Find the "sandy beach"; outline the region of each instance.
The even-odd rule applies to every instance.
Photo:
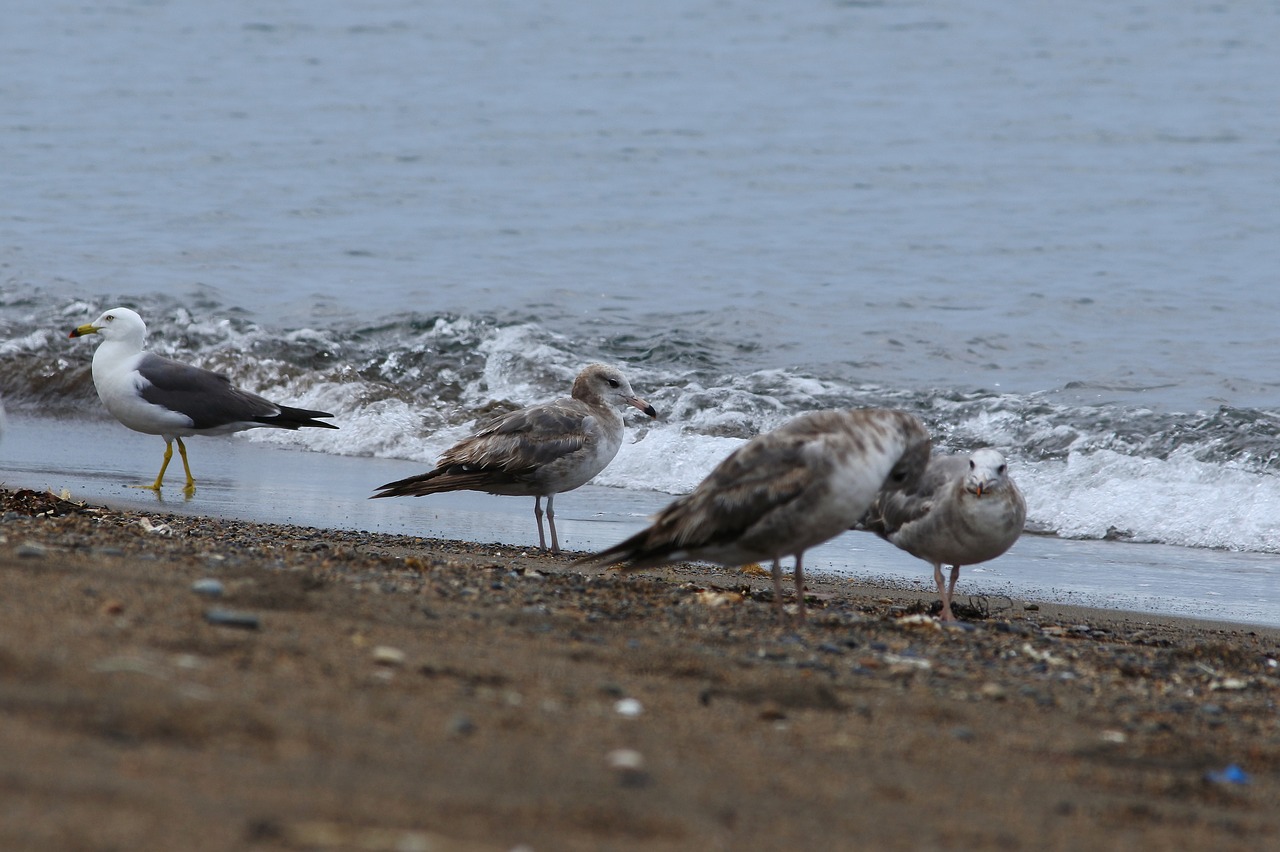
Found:
[[[552,557],[517,548],[99,508],[33,491],[3,491],[0,515],[0,785],[0,847],[7,849],[268,849],[575,850],[628,849],[1265,849],[1280,842],[1280,631],[996,599],[959,608],[964,627],[944,630],[926,614],[933,598],[824,576],[808,582],[809,623],[778,622],[765,576],[688,565],[628,574],[575,567],[574,554]]]

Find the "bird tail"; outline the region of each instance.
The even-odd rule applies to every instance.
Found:
[[[315,419],[316,418],[331,418],[335,415],[326,412],[296,408],[276,404],[279,413],[271,416],[261,416],[253,419],[257,422],[269,426],[294,430],[307,427],[338,429],[336,425]]]
[[[454,471],[447,468],[437,468],[428,472],[378,486],[373,498],[400,496],[421,496],[430,494],[461,490],[484,490],[484,486],[492,482],[492,477],[484,471],[467,472],[463,471]]]
[[[673,548],[653,545],[651,541],[653,528],[648,528],[607,549],[576,560],[573,565],[606,567],[626,563],[621,570],[635,570],[660,565],[671,561]]]

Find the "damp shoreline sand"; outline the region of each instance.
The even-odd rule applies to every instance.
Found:
[[[1261,849],[1280,841],[1280,630],[1020,601],[1000,601],[960,630],[942,629],[923,613],[934,597],[825,575],[809,579],[810,622],[801,628],[775,618],[765,577],[693,564],[626,574],[571,565],[574,554],[553,557],[516,547],[99,508],[29,491],[1,491],[0,772],[5,792],[0,847],[32,849],[817,849],[1074,848]]]

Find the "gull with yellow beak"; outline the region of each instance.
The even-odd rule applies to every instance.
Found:
[[[186,474],[185,490],[190,494],[195,487],[182,437],[196,435],[223,435],[262,426],[294,430],[304,427],[339,428],[313,418],[333,417],[329,413],[283,406],[232,385],[227,376],[143,351],[147,328],[141,317],[131,309],[121,307],[108,310],[92,322],[71,330],[71,339],[95,333],[104,338],[93,355],[92,374],[99,397],[110,413],[130,430],[162,436],[166,443],[163,464],[153,484],[138,486],[159,492],[172,454],[172,444],[176,440]]]

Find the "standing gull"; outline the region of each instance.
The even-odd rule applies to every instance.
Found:
[[[984,448],[967,455],[935,456],[915,487],[881,493],[856,528],[874,532],[901,549],[933,565],[935,582],[942,601],[941,620],[954,621],[951,602],[960,567],[991,560],[1005,553],[1021,535],[1026,517],[1025,499],[1008,474],[1006,460],[997,450]],[[949,584],[944,583],[942,564],[951,564]]]
[[[880,490],[911,486],[927,466],[931,441],[921,422],[906,412],[878,408],[807,413],[772,431],[753,438],[730,454],[691,492],[663,508],[650,527],[588,560],[602,564],[629,563],[628,570],[687,560],[707,560],[732,567],[771,559],[775,607],[782,613],[781,559],[789,554],[795,557],[795,581],[799,620],[805,619],[802,552],[843,532],[861,517]]]
[[[546,549],[541,499],[547,497],[546,516],[551,530],[551,552],[560,551],[554,519],[553,501],[556,494],[578,488],[593,478],[611,462],[621,446],[624,422],[615,406],[632,405],[651,417],[658,416],[653,406],[636,396],[624,375],[611,365],[591,364],[575,378],[570,397],[530,406],[498,416],[446,451],[429,472],[379,486],[375,498],[406,495],[417,496],[459,490],[476,490],[498,495],[535,497],[534,511],[541,549]]]
[[[122,307],[106,311],[96,320],[73,329],[69,336],[74,338],[97,333],[104,339],[93,354],[92,375],[99,397],[113,417],[135,431],[162,436],[166,443],[163,463],[154,484],[142,486],[158,492],[172,455],[172,443],[176,439],[186,474],[185,490],[190,493],[195,485],[182,437],[194,435],[221,435],[258,427],[271,427],[295,430],[302,427],[339,428],[312,418],[333,417],[328,413],[283,406],[232,385],[225,375],[182,363],[142,350],[148,328],[135,311]]]

